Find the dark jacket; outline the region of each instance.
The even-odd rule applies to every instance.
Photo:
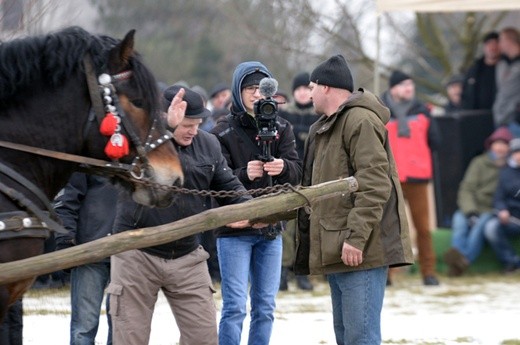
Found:
[[[520,199],[519,195],[520,187],[520,167],[513,167],[509,164],[504,167],[500,170],[497,188],[494,197],[493,206],[497,211],[508,210],[511,216],[515,217],[520,219]]]
[[[294,270],[296,274],[323,274],[361,270],[385,266],[396,266],[414,263],[405,210],[405,204],[391,151],[388,144],[385,125],[388,121],[390,116],[388,109],[371,93],[361,89],[356,92],[331,116],[322,116],[311,128],[305,151],[302,185],[308,186],[351,176],[356,178],[359,186],[357,191],[349,195],[341,194],[313,203],[310,217],[300,208],[298,214],[297,250]],[[340,260],[344,241],[363,251],[363,263],[357,267],[347,266]]]
[[[76,172],[71,177],[66,186],[59,192],[54,201],[54,208],[68,234],[56,233],[56,249],[63,249],[78,244],[82,244],[111,235],[116,212],[117,194],[117,189],[112,185],[108,179],[104,177]]]
[[[473,109],[487,109],[491,110],[494,102],[497,88],[496,88],[495,65],[492,66],[485,64],[484,57],[477,59],[467,72],[464,78],[463,90],[461,97],[462,108],[470,110]]]
[[[221,144],[222,152],[230,167],[247,190],[269,187],[269,179],[267,173],[260,179],[251,182],[247,175],[247,162],[258,159],[262,152],[262,143],[256,140],[258,129],[255,118],[246,112],[242,102],[240,86],[245,76],[259,70],[265,74],[271,76],[265,66],[257,62],[243,65],[243,68],[236,71],[232,83],[232,103],[231,116],[223,117],[210,132],[216,135]],[[284,170],[277,176],[273,176],[272,181],[273,185],[289,183],[295,185],[299,184],[302,170],[301,162],[295,149],[295,141],[291,126],[285,119],[276,116],[276,127],[278,131],[278,139],[271,142],[271,156],[284,160]],[[217,232],[217,236],[242,235],[261,234],[263,229],[252,229],[254,228],[238,229],[220,228]]]
[[[303,159],[305,139],[307,139],[310,126],[320,118],[315,112],[312,102],[305,105],[301,105],[295,102],[291,102],[284,110],[280,111],[279,116],[288,121],[292,126],[296,144],[296,148],[299,158]]]
[[[176,145],[181,162],[185,178],[184,187],[190,189],[224,191],[246,191],[233,173],[221,153],[220,146],[215,136],[206,132],[199,130],[191,145],[184,147]],[[116,232],[140,228],[157,226],[173,222],[199,213],[211,208],[211,201],[207,197],[189,194],[179,193],[171,206],[166,208],[150,208],[136,203],[128,198],[119,202],[115,228]],[[189,253],[197,248],[199,244],[197,235],[192,235],[172,242],[141,249],[147,253],[168,259],[174,259]],[[226,198],[215,198],[219,205],[234,204],[250,200],[249,195]]]

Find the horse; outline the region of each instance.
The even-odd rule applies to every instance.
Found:
[[[62,231],[50,201],[66,183],[73,172],[80,169],[95,173],[105,172],[131,193],[134,200],[145,205],[163,207],[173,202],[174,191],[163,186],[181,185],[183,178],[181,164],[159,110],[159,94],[155,78],[134,48],[134,30],[129,31],[122,40],[103,35],[94,35],[79,27],[70,27],[48,34],[14,39],[0,44],[0,264],[43,254],[45,240],[52,231]],[[0,324],[9,306],[29,289],[34,281],[35,277],[15,282],[0,284]]]

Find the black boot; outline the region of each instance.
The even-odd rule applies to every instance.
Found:
[[[280,291],[287,291],[288,289],[288,278],[289,268],[287,267],[282,267],[281,274],[281,276],[279,288]]]
[[[311,291],[313,290],[313,286],[311,282],[309,281],[308,276],[302,275],[297,275],[296,278],[298,288],[302,290]]]

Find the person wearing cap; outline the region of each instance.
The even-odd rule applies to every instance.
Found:
[[[432,157],[432,152],[440,146],[440,132],[435,122],[432,121],[428,107],[416,98],[415,84],[411,76],[399,70],[394,70],[389,79],[389,89],[382,94],[381,98],[384,104],[389,108],[391,114],[390,121],[386,124],[391,149],[395,159],[403,193],[405,198],[408,202],[410,214],[416,234],[416,241],[419,257],[419,263],[423,284],[427,286],[435,286],[439,284],[436,272],[436,257],[431,236],[429,184],[433,176]],[[391,285],[391,270],[388,279],[388,284]]]
[[[303,159],[304,147],[305,141],[308,135],[309,128],[319,117],[314,110],[310,94],[309,84],[310,76],[308,72],[300,72],[294,76],[292,83],[292,91],[293,101],[289,103],[285,109],[280,112],[279,116],[289,121],[292,125],[296,143],[296,149],[300,158]],[[295,220],[289,220],[287,224],[287,229],[283,234],[283,247],[282,270],[280,286],[280,290],[284,291],[288,290],[288,286],[289,274],[294,262],[296,224]],[[302,290],[312,290],[313,286],[307,275],[296,275],[296,286]]]
[[[457,201],[458,210],[453,214],[451,247],[444,255],[444,260],[448,267],[448,275],[454,277],[463,275],[469,267],[478,257],[481,252],[485,242],[484,235],[484,227],[487,221],[493,217],[493,198],[498,182],[499,170],[505,165],[509,149],[509,145],[512,135],[506,127],[500,127],[487,138],[484,144],[485,152],[472,159],[459,186]]]
[[[228,84],[223,82],[219,82],[212,88],[209,94],[209,100],[211,105],[211,109],[218,109],[225,108],[227,104],[231,97],[231,90]]]
[[[466,73],[464,77],[463,89],[461,99],[463,109],[471,110],[484,109],[491,110],[494,102],[496,91],[495,69],[497,63],[500,58],[500,52],[498,44],[498,38],[499,36],[497,32],[492,31],[485,35],[482,42],[483,55],[475,60]]]
[[[515,251],[511,243],[511,238],[520,238],[520,138],[515,138],[510,141],[509,146],[510,155],[506,165],[499,173],[497,188],[494,195],[493,203],[494,211],[496,216],[486,223],[484,231],[485,237],[492,248],[504,269],[504,273],[517,272],[520,270],[520,254]]]
[[[342,55],[335,55],[318,65],[310,75],[310,89],[315,111],[322,116],[311,126],[305,147],[302,186],[309,186],[350,176],[356,177],[358,189],[350,194],[341,194],[313,202],[310,216],[302,207],[298,211],[298,224],[296,258],[294,269],[296,274],[309,274],[326,275],[330,286],[334,329],[337,344],[381,344],[381,315],[388,271],[389,267],[413,264],[413,257],[403,198],[395,165],[388,143],[385,125],[389,120],[390,112],[375,95],[362,88],[354,90],[353,78],[347,62]]]
[[[283,229],[281,222],[260,229],[246,228],[237,230],[224,227],[216,231],[218,256],[221,274],[222,308],[219,329],[219,345],[240,345],[242,329],[247,310],[248,290],[251,302],[249,338],[249,344],[262,345],[269,344],[274,321],[275,299],[279,288],[281,269],[282,241],[280,233]],[[261,80],[267,77],[272,78],[270,71],[261,63],[256,61],[247,61],[237,65],[232,78],[232,99],[231,114],[221,119],[211,131],[220,141],[222,151],[234,173],[248,190],[289,183],[297,186],[301,177],[301,162],[295,149],[294,136],[290,124],[282,118],[275,116],[276,138],[270,142],[270,158],[263,155],[264,142],[257,140],[259,130],[254,109],[254,103],[264,97],[260,92],[259,85]]]
[[[462,75],[454,75],[450,78],[446,84],[446,88],[447,102],[443,107],[446,114],[452,113],[462,109],[461,97],[463,84],[464,80]]]
[[[520,107],[520,31],[514,27],[506,27],[501,30],[499,36],[499,47],[502,55],[496,66],[496,78],[497,92],[492,109],[495,126],[508,126],[512,133],[516,137],[520,137],[520,120],[517,115]]]
[[[117,345],[148,344],[153,313],[159,290],[163,292],[171,308],[180,332],[179,343],[187,345],[218,344],[216,313],[216,308],[213,298],[214,290],[206,262],[209,256],[200,244],[196,234],[181,239],[158,245],[119,253],[111,257],[111,281],[107,289],[110,299],[110,312],[113,328],[113,343]],[[173,86],[166,89],[163,94],[164,111],[168,110],[167,122],[173,128],[173,142],[179,154],[185,178],[184,185],[188,189],[245,192],[244,187],[232,172],[221,152],[218,140],[211,134],[197,129],[200,124],[210,113],[203,105],[202,97],[191,90]],[[171,206],[164,208],[150,208],[136,203],[125,195],[120,195],[114,227],[115,232],[163,225],[205,211],[212,206],[204,196],[188,194],[178,194],[178,198]],[[222,205],[239,203],[252,199],[247,195],[215,199]],[[238,228],[250,225],[247,220],[229,225]]]

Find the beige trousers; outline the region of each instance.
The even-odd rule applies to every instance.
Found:
[[[170,306],[181,334],[179,345],[218,345],[216,313],[216,307],[213,297],[214,289],[212,285],[206,261],[210,255],[200,246],[199,248],[186,255],[172,260],[163,259],[146,253],[140,250],[132,250],[111,256],[111,281],[107,289],[110,299],[110,312],[112,324],[113,345],[145,345],[149,343],[152,317],[159,290],[162,290]]]

